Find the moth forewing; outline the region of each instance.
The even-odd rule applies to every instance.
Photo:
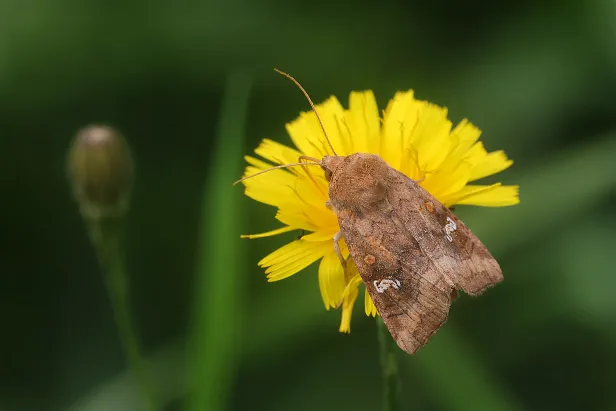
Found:
[[[472,295],[477,295],[490,286],[502,280],[500,268],[484,246],[461,221],[416,182],[391,167],[377,155],[357,153],[338,161],[332,175],[329,190],[330,203],[338,219],[342,235],[359,272],[378,311],[400,348],[412,354],[425,344],[446,320],[452,296],[458,288]]]
[[[406,205],[397,208],[400,212],[404,224],[410,235],[416,238],[421,238],[420,246],[425,254],[436,263],[440,272],[454,288],[474,296],[481,294],[484,290],[502,281],[503,276],[499,265],[487,249],[465,224],[421,186],[413,182],[400,172],[392,168],[391,173],[397,175],[396,182],[396,187],[388,192],[388,197],[391,202]]]

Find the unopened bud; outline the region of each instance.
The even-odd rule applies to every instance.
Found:
[[[128,146],[123,136],[113,128],[105,126],[92,125],[84,128],[78,132],[70,149],[68,163],[68,171],[75,197],[79,204],[83,217],[89,219],[98,219],[106,217],[119,217],[126,213],[129,203],[133,174],[132,160]]]

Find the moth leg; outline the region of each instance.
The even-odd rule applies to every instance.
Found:
[[[335,234],[333,238],[334,244],[334,250],[339,259],[341,264],[343,268],[345,280],[347,277],[347,268],[346,261],[343,257],[340,247],[339,242],[343,237],[341,232],[340,231]]]

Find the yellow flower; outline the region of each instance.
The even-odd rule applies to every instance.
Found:
[[[512,164],[503,151],[487,152],[479,139],[481,131],[465,119],[452,129],[452,124],[447,118],[447,109],[415,98],[412,90],[397,93],[388,105],[381,120],[375,98],[371,91],[350,93],[349,109],[344,109],[336,98],[332,97],[316,107],[333,146],[338,155],[349,155],[357,152],[378,154],[390,165],[415,180],[423,180],[420,184],[447,207],[459,204],[497,207],[513,205],[519,203],[518,186],[504,186],[499,183],[490,185],[477,185],[469,183],[504,170]],[[243,181],[246,195],[257,201],[277,207],[277,218],[284,226],[265,233],[243,236],[247,238],[261,238],[296,230],[305,230],[307,234],[275,251],[261,260],[258,264],[265,269],[269,282],[285,279],[320,259],[318,274],[321,293],[326,309],[342,306],[341,332],[350,332],[351,313],[362,282],[354,264],[350,264],[345,278],[340,262],[334,251],[332,238],[339,230],[336,215],[324,205],[328,199],[328,184],[321,170],[312,166],[274,170],[257,177]],[[314,112],[305,112],[285,126],[296,148],[292,148],[265,138],[254,152],[268,162],[247,155],[245,176],[251,175],[277,164],[295,163],[301,155],[319,158],[331,153]],[[377,312],[369,294],[364,292],[365,314],[375,316]],[[348,259],[348,250],[342,240],[341,245],[343,256]]]

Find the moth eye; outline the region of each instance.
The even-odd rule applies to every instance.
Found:
[[[332,173],[331,170],[327,169],[324,169],[324,174],[327,181],[330,182],[332,177]]]

